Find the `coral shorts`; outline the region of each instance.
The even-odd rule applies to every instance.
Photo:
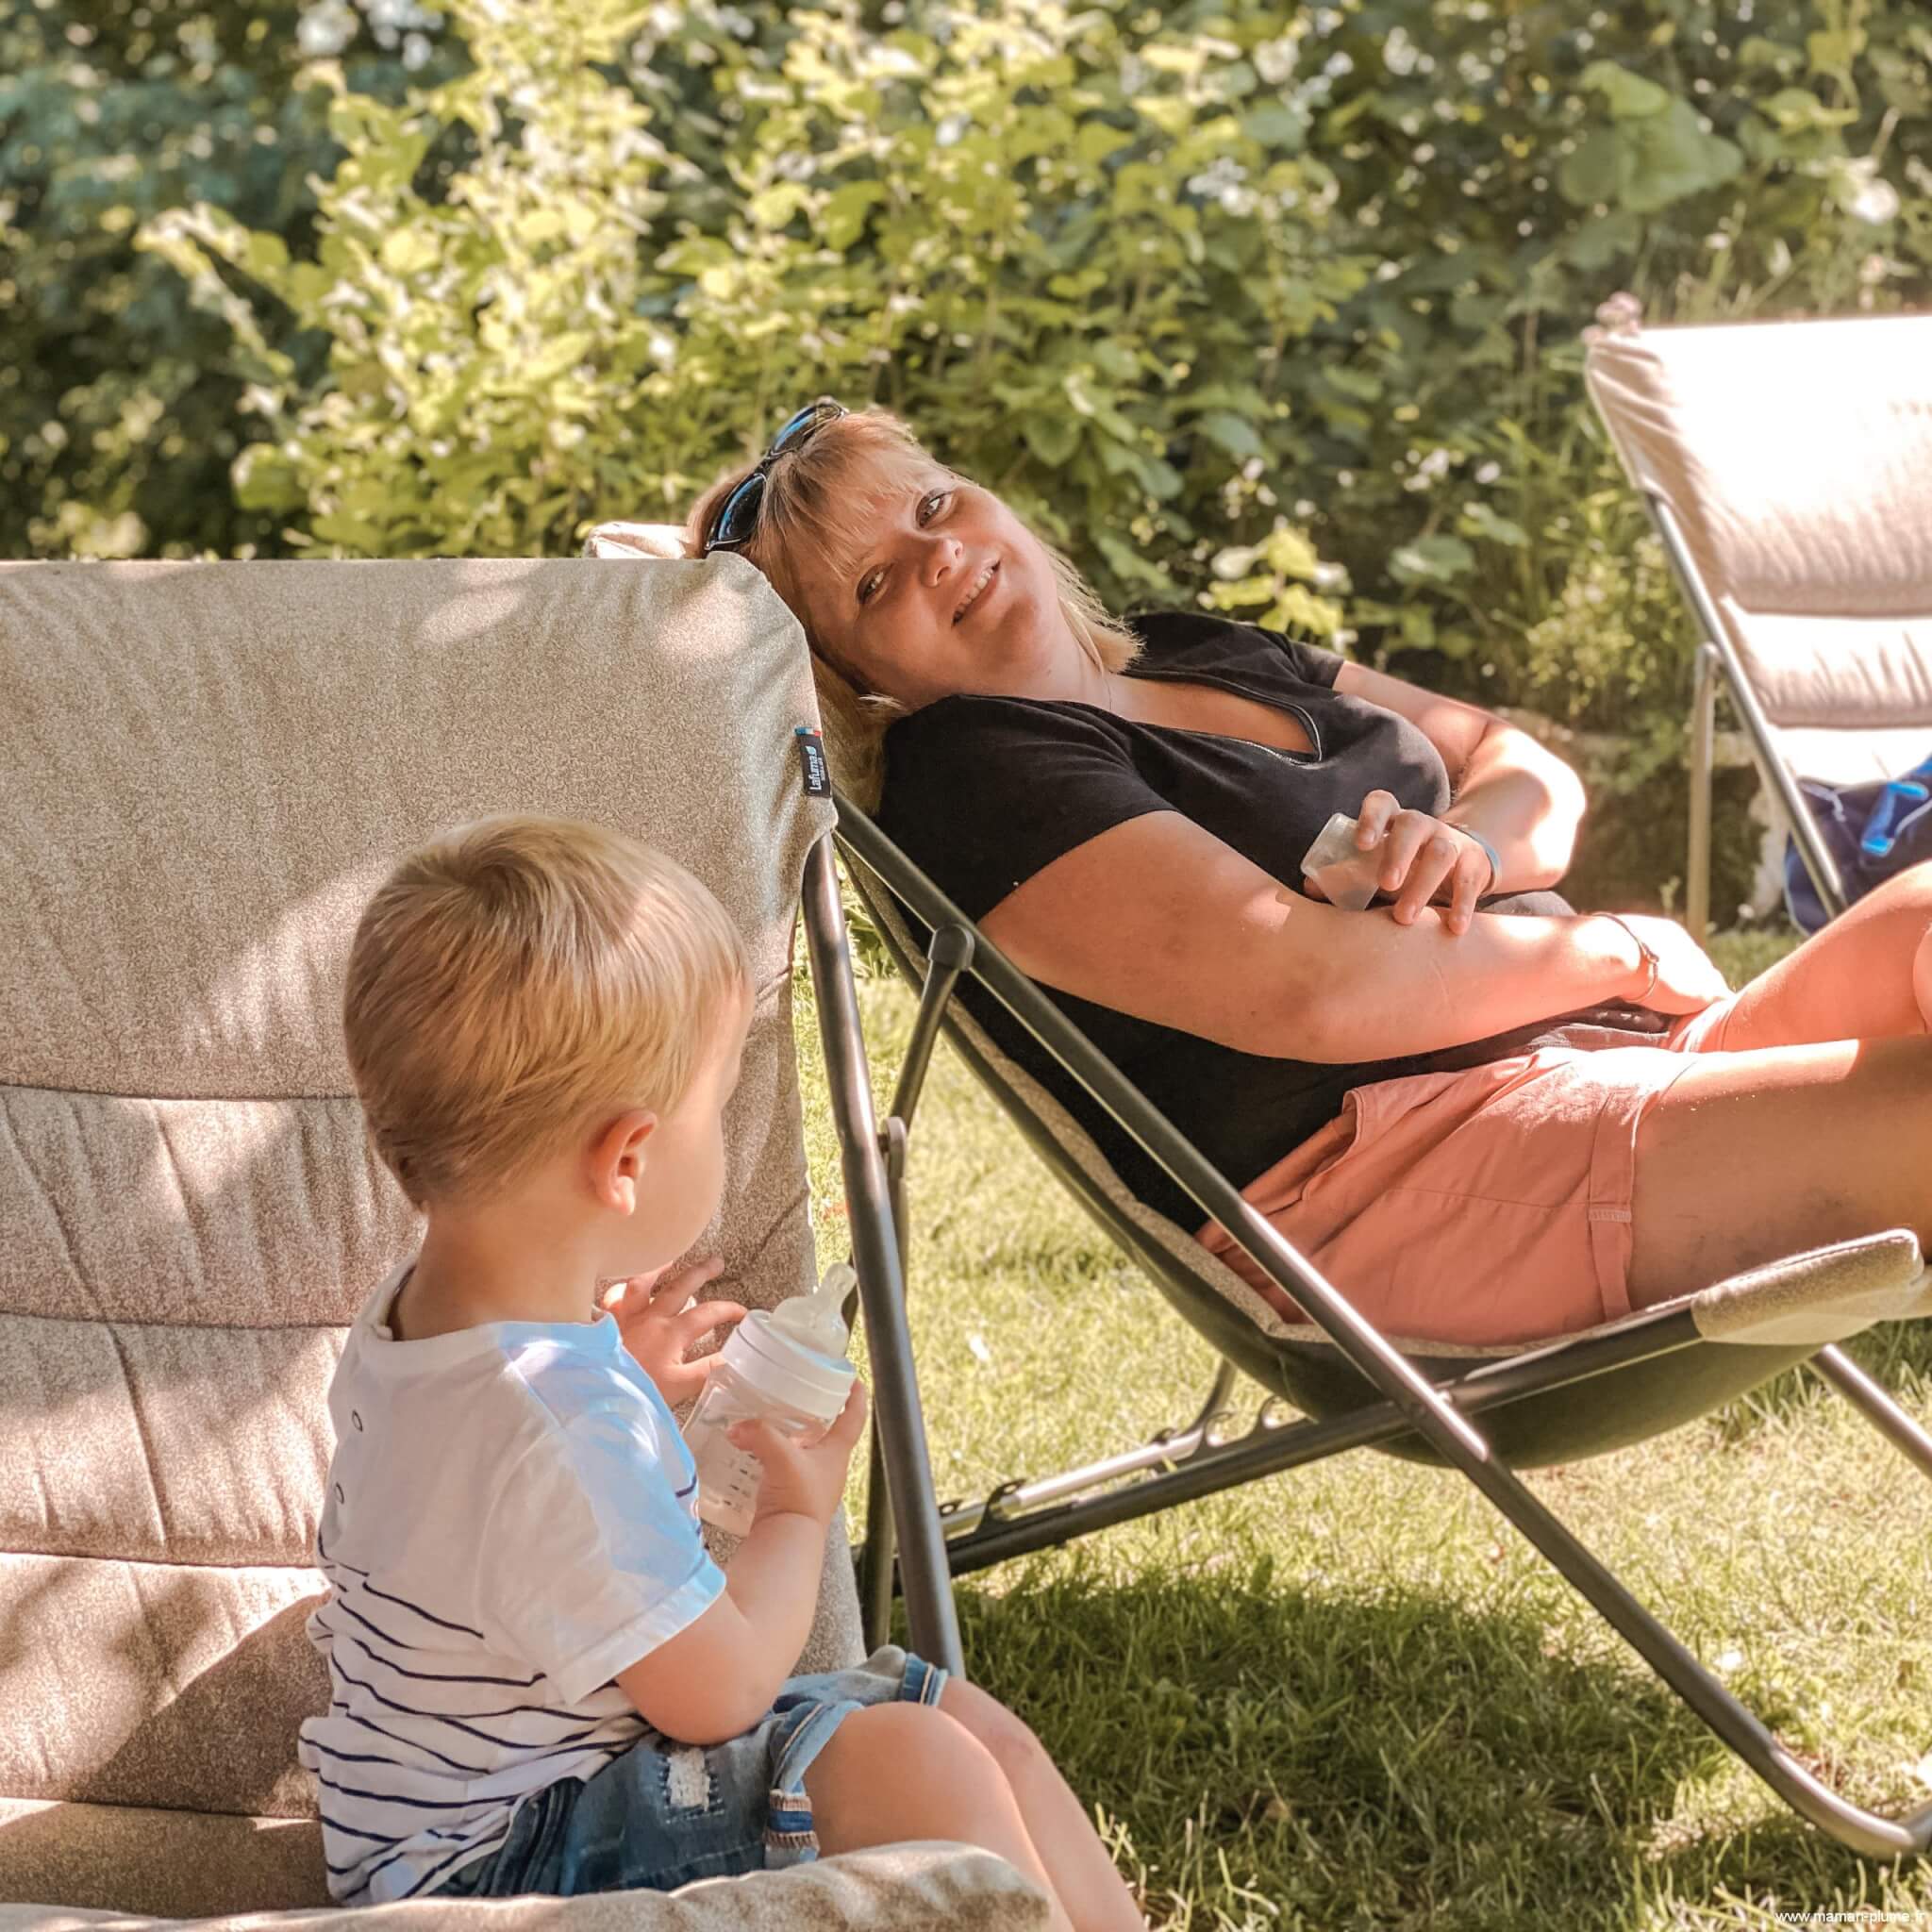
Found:
[[[1337,1118],[1243,1190],[1242,1195],[1385,1335],[1468,1345],[1524,1342],[1591,1327],[1628,1313],[1636,1138],[1646,1112],[1700,1053],[1720,1050],[1735,995],[1678,1022],[1652,1044],[1545,1048],[1465,1071],[1406,1076],[1353,1090]],[[1279,1305],[1278,1291],[1211,1221],[1196,1237],[1241,1276]]]

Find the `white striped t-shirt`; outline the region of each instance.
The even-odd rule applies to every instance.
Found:
[[[670,1411],[606,1314],[585,1324],[500,1323],[400,1342],[385,1324],[411,1263],[385,1279],[352,1325],[328,1397],[336,1439],[317,1551],[333,1589],[307,1627],[330,1664],[331,1706],[301,1725],[300,1759],[318,1778],[330,1892],[341,1903],[380,1903],[422,1893],[503,1842],[516,1801],[564,1777],[587,1777],[650,1733],[613,1676],[692,1623],[720,1595],[724,1580],[699,1540],[693,1465]]]

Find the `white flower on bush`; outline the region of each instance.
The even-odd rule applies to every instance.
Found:
[[[1216,158],[1208,169],[1187,178],[1186,185],[1189,192],[1209,197],[1217,195],[1224,186],[1236,184],[1246,178],[1246,170],[1230,157],[1223,156]]]
[[[1240,185],[1246,179],[1247,170],[1230,157],[1222,156],[1201,173],[1188,178],[1186,185],[1189,192],[1217,202],[1230,213],[1240,216],[1252,211],[1256,199],[1253,191]]]
[[[960,141],[972,125],[970,116],[963,113],[953,113],[941,118],[935,129],[935,142],[938,146],[949,147]]]
[[[301,54],[310,58],[328,58],[341,51],[355,36],[358,25],[358,15],[341,0],[323,0],[321,4],[305,10],[298,23],[296,38]]]
[[[1428,491],[1448,473],[1454,459],[1452,453],[1446,446],[1439,446],[1417,459],[1413,474],[1404,480],[1404,489],[1412,491]]]
[[[419,4],[419,0],[364,0],[369,20],[379,42],[386,47],[392,47],[403,33],[412,30],[434,29],[442,25],[443,15]]]
[[[1861,155],[1844,169],[1851,179],[1848,192],[1840,191],[1846,214],[1854,214],[1862,223],[1873,223],[1873,227],[1894,219],[1899,211],[1899,191],[1878,177],[1878,160],[1872,155]]]
[[[1257,45],[1251,55],[1252,63],[1262,81],[1271,86],[1280,86],[1292,75],[1297,61],[1299,47],[1297,39],[1291,35]]]

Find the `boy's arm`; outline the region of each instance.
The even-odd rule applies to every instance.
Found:
[[[649,1724],[679,1741],[701,1745],[724,1741],[751,1728],[769,1708],[808,1636],[825,1547],[826,1524],[799,1515],[759,1516],[725,1570],[725,1590],[692,1624],[617,1675],[616,1681]]]
[[[739,1424],[731,1440],[759,1459],[762,1474],[753,1525],[725,1569],[725,1591],[691,1624],[616,1675],[616,1681],[647,1723],[678,1740],[699,1745],[723,1741],[748,1730],[768,1710],[809,1634],[828,1526],[841,1498],[847,1467],[864,1424],[867,1404],[858,1384],[843,1411],[824,1436],[808,1447],[761,1423]]]

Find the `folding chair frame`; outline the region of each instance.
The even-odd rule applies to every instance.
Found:
[[[1497,1457],[1472,1420],[1487,1409],[1690,1344],[1697,1337],[1683,1307],[1660,1309],[1654,1320],[1480,1365],[1433,1385],[1165,1119],[864,815],[841,799],[837,830],[815,844],[807,866],[805,913],[877,1401],[867,1542],[858,1557],[869,1632],[880,1637],[896,1583],[903,1583],[914,1647],[957,1667],[960,1653],[949,1576],[1355,1447],[1386,1443],[1413,1433],[1463,1473],[1731,1751],[1798,1814],[1853,1850],[1878,1858],[1920,1854],[1932,1847],[1932,1802],[1892,1818],[1852,1805],[1817,1780],[1548,1509]],[[1289,1424],[1269,1407],[1240,1441],[1217,1441],[1213,1426],[1231,1391],[1232,1370],[1224,1366],[1195,1421],[1138,1449],[1038,1483],[1006,1485],[977,1507],[941,1512],[934,1495],[904,1301],[905,1145],[932,1049],[959,976],[969,971],[1296,1303],[1370,1385],[1374,1399],[1344,1416]],[[831,841],[902,900],[932,934],[921,1002],[891,1116],[874,1121]],[[1932,1437],[1835,1348],[1824,1348],[1810,1364],[1930,1475]]]
[[[1741,720],[1762,778],[1777,798],[1804,864],[1829,919],[1838,917],[1848,903],[1843,882],[1799,791],[1797,777],[1774,741],[1771,726],[1670,505],[1656,491],[1642,489],[1641,494],[1703,634],[1694,658],[1690,714],[1690,778],[1685,925],[1701,945],[1709,919],[1716,701],[1720,677]],[[1607,426],[1614,423],[1587,368],[1586,380]]]
[[[1708,926],[1716,701],[1720,678],[1743,724],[1762,778],[1776,795],[1806,869],[1830,919],[1840,915],[1848,902],[1840,874],[1799,791],[1796,775],[1774,742],[1768,719],[1718,615],[1715,605],[1668,505],[1654,492],[1645,491],[1645,505],[1704,634],[1694,659],[1691,708],[1691,755],[1690,826],[1686,894],[1686,927],[1701,944]]]

